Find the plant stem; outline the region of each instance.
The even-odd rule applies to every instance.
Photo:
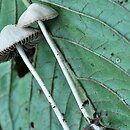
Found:
[[[88,122],[89,124],[90,122],[89,117],[90,119],[90,117],[85,108],[83,105],[83,102],[81,100],[75,87],[75,85],[70,75],[69,74],[69,73],[66,68],[64,62],[65,61],[60,51],[59,50],[56,46],[54,42],[48,33],[43,22],[42,21],[38,21],[38,23],[41,29],[44,36],[53,52],[60,66],[67,81],[76,100],[77,103],[81,111]]]
[[[42,89],[51,106],[60,122],[64,130],[70,130],[63,116],[60,111],[56,105],[56,104],[53,99],[46,87],[45,85],[36,71],[30,62],[21,46],[22,45],[17,44],[16,47],[20,55],[30,71],[35,78]]]

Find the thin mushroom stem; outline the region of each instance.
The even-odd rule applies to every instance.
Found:
[[[21,46],[22,45],[17,44],[16,47],[20,55],[30,71],[35,78],[42,89],[51,106],[60,122],[64,130],[70,130],[63,116],[57,106],[52,97],[47,89],[45,85],[36,71],[30,62]]]
[[[64,60],[62,55],[58,48],[56,46],[54,42],[48,33],[43,22],[42,21],[38,21],[38,23],[44,36],[53,52],[60,66],[67,81],[76,100],[77,103],[82,113],[88,122],[89,124],[90,122],[89,117],[90,119],[90,117],[88,113],[83,105],[83,102],[81,100],[77,91],[74,83],[70,75],[69,74],[69,73],[66,68],[64,62],[66,60]]]

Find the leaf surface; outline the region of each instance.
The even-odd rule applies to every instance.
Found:
[[[69,71],[75,80],[77,88],[83,101],[88,97],[93,105],[92,108],[96,110],[103,124],[107,127],[111,127],[117,130],[130,130],[130,91],[129,87],[130,81],[130,64],[129,60],[130,54],[130,37],[129,33],[130,27],[129,1],[122,0],[122,2],[114,0],[73,0],[69,1],[63,0],[52,0],[50,1],[43,1],[54,7],[59,12],[59,16],[57,18],[46,23],[47,28],[64,56]],[[35,79],[31,77],[31,74],[27,74],[24,78],[19,78],[15,72],[13,60],[6,63],[0,64],[0,71],[1,69],[0,78],[0,125],[3,130],[26,130],[30,129],[41,130],[58,130],[62,129],[55,115]],[[44,40],[37,46],[37,55],[35,61],[36,69],[50,91],[62,113],[64,113],[66,120],[69,125],[71,130],[80,130],[87,125],[87,123],[80,112],[78,107],[66,81],[56,60],[45,40]],[[1,30],[6,24],[14,24],[25,9],[23,2],[19,0],[15,1],[2,0],[1,2],[0,13],[0,26]],[[36,0],[33,2],[44,2]]]

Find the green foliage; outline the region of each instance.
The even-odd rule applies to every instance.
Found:
[[[93,106],[96,110],[105,126],[114,128],[117,130],[130,130],[130,91],[129,87],[130,83],[130,36],[129,32],[130,28],[130,13],[129,15],[130,7],[130,2],[124,0],[120,1],[114,0],[69,0],[71,1],[63,0],[49,0],[51,1],[45,1],[55,8],[59,13],[58,18],[48,21],[47,27],[64,56],[68,65],[68,71],[73,72],[73,76],[78,83],[77,87],[83,101],[85,101],[87,97],[91,100]],[[3,130],[27,130],[32,128],[33,126],[35,130],[60,130],[62,129],[54,113],[37,83],[32,77],[30,73],[23,78],[19,78],[16,73],[14,67],[13,60],[8,62],[0,64],[0,125]],[[37,48],[37,55],[35,61],[36,68],[39,74],[52,94],[56,102],[60,109],[65,115],[66,120],[69,125],[71,130],[80,130],[87,125],[87,123],[81,114],[72,94],[67,83],[55,58],[50,49],[45,41],[42,41]],[[2,0],[0,7],[0,29],[2,29],[5,25],[17,23],[18,18],[25,9],[26,8],[21,0]],[[37,0],[34,2],[43,2]]]

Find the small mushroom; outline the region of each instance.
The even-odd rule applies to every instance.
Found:
[[[22,28],[15,25],[8,25],[4,27],[0,34],[0,62],[3,62],[8,60],[17,55],[16,50],[16,46],[14,46],[18,43],[24,47],[25,48],[31,48],[35,46],[34,42],[32,42],[39,39],[39,32],[41,32],[37,29],[29,28]]]
[[[31,28],[25,28],[19,27],[15,25],[8,25],[1,31],[0,36],[0,60],[1,62],[9,60],[11,58],[16,55],[16,48],[25,63],[30,71],[37,81],[42,89],[45,95],[53,109],[61,123],[64,129],[65,130],[69,130],[69,128],[66,122],[63,120],[64,118],[63,116],[56,105],[56,104],[46,87],[44,83],[30,62],[25,53],[22,47],[26,46],[24,47],[35,46],[32,44],[28,44],[35,40],[36,38],[37,40],[38,36],[39,30],[38,30]]]
[[[28,8],[21,16],[18,21],[18,25],[22,27],[26,27],[30,25],[30,24],[39,20],[42,20],[43,21],[55,18],[57,15],[58,17],[58,13],[52,8],[48,6],[39,4],[38,3],[34,3],[32,4],[28,7]]]
[[[78,105],[80,109],[83,114],[83,115],[90,124],[90,120],[89,119],[91,118],[87,111],[86,110],[84,106],[82,106],[83,103],[81,99],[75,86],[75,84],[67,69],[65,63],[66,65],[65,60],[60,51],[57,47],[50,35],[49,35],[43,22],[42,21],[49,19],[49,17],[53,18],[57,16],[58,14],[55,10],[47,6],[46,6],[39,4],[34,3],[30,5],[29,6],[25,12],[23,13],[19,19],[18,24],[20,26],[28,26],[33,22],[31,21],[35,22],[37,21],[40,28],[45,38],[54,54],[58,62],[65,77],[75,98]],[[46,11],[42,17],[42,13],[38,13],[40,12],[44,12],[44,10],[49,10],[47,11]],[[45,13],[48,12],[52,12],[51,15],[49,13]],[[53,17],[52,15],[53,13]],[[34,20],[31,20],[32,19]]]

